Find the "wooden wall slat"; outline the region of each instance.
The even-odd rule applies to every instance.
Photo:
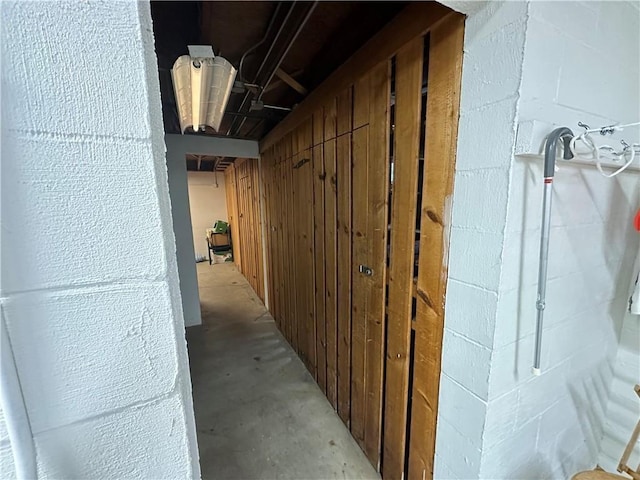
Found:
[[[458,124],[464,31],[464,17],[454,15],[430,31],[430,47],[428,73],[428,90],[426,118],[425,169],[421,215],[420,249],[417,288],[417,304],[414,376],[412,396],[411,437],[408,478],[420,480],[433,477],[433,459],[435,448],[436,424],[441,364],[442,336],[444,325],[444,308],[448,261],[446,239],[450,225],[447,208],[447,203],[452,195]]]
[[[286,193],[283,202],[287,217],[285,232],[287,236],[287,251],[289,255],[295,254],[295,227],[294,204],[293,171],[293,165],[295,160],[293,156],[288,156],[284,162],[283,169],[286,185]],[[294,349],[299,353],[300,351],[300,344],[298,340],[298,330],[296,296],[296,282],[295,275],[296,271],[294,261],[286,262],[288,270],[286,291],[290,292],[288,296],[287,320],[290,331],[289,330],[290,341]],[[292,152],[291,145],[291,136],[288,138],[289,152]]]
[[[326,175],[325,180],[325,281],[326,346],[327,366],[327,396],[333,407],[337,409],[337,397],[338,393],[337,380],[337,346],[338,342],[337,319],[337,234],[336,230],[337,214],[336,146],[336,140],[334,138],[325,142],[324,147],[324,159]]]
[[[305,287],[306,274],[305,269],[305,259],[303,255],[303,233],[302,216],[304,188],[300,170],[294,167],[300,161],[301,154],[297,153],[292,157],[291,169],[293,193],[292,200],[293,223],[290,228],[293,238],[293,249],[291,253],[291,258],[300,266],[293,269],[293,288],[292,292],[294,298],[296,311],[295,322],[297,326],[297,336],[294,341],[298,347],[298,352],[305,366],[309,369],[308,346],[306,341],[308,325],[304,316],[306,311],[305,298],[302,293]],[[298,132],[294,132],[294,145],[298,145]]]
[[[324,202],[325,184],[325,175],[323,149],[323,143],[318,143],[313,149],[313,182],[314,204],[314,235],[315,287],[314,291],[315,299],[316,338],[317,380],[319,386],[326,395],[327,388],[326,324],[325,311],[325,206]],[[315,121],[318,117],[314,116],[314,126],[316,125]]]
[[[316,90],[261,142],[263,194],[266,232],[266,277],[272,297],[270,308],[285,337],[302,359],[373,465],[382,470],[384,479],[414,478],[424,480],[431,477],[437,395],[442,319],[426,308],[427,300],[443,299],[444,287],[414,283],[415,216],[419,213],[417,187],[424,32],[438,30],[450,16],[462,17],[435,3],[411,5],[386,28],[386,36],[377,36]],[[394,186],[390,185],[390,160],[391,58],[394,54],[396,69]],[[449,53],[435,56],[448,65],[429,67],[443,69],[441,88],[444,92],[447,76],[457,81],[450,64],[461,61],[461,50],[441,47]],[[433,103],[428,114],[442,132],[457,120],[446,116],[446,109],[458,101],[454,95],[451,104]],[[417,292],[419,299],[415,349],[411,352],[411,304]],[[441,257],[427,259],[420,255],[420,269],[430,269],[423,282],[440,266]],[[440,191],[427,185],[450,173],[438,167],[425,176],[425,189]],[[445,215],[436,199],[430,201],[431,215]],[[421,237],[422,252],[431,251],[432,244]],[[410,398],[410,362],[416,362]],[[361,275],[359,265],[372,268],[372,276]],[[422,210],[422,225],[434,223]],[[446,267],[438,273],[441,283],[446,281]],[[260,216],[250,222],[260,223]]]
[[[234,166],[232,163],[225,171],[225,182],[228,210],[228,216],[231,229],[231,234],[233,246],[233,254],[234,262],[239,270],[242,271],[240,244],[239,225],[237,198],[237,192],[236,171]]]
[[[405,452],[409,371],[413,272],[414,264],[414,245],[416,214],[417,178],[420,132],[421,89],[424,39],[420,37],[413,40],[399,51],[396,58],[396,85],[394,157],[394,179],[392,190],[391,240],[390,249],[389,286],[385,399],[384,442],[382,467],[384,478],[399,479],[403,476]]]
[[[299,293],[304,299],[304,314],[306,322],[306,337],[308,368],[313,377],[316,378],[316,322],[314,312],[314,290],[315,274],[313,204],[313,174],[312,151],[308,147],[302,152],[298,167],[302,189],[301,204],[301,241],[302,249],[300,253],[302,261],[301,265],[305,275],[305,280],[301,285],[304,290]],[[309,128],[305,142],[311,144],[311,128]]]
[[[375,93],[371,98],[369,113],[369,149],[367,168],[368,189],[367,214],[368,221],[366,235],[368,247],[367,263],[373,270],[373,275],[370,280],[366,313],[365,392],[365,431],[364,450],[371,463],[379,469],[380,465],[384,359],[385,329],[386,275],[389,171],[389,130],[390,74],[391,66],[389,61],[384,61],[373,69],[369,77],[370,91]]]
[[[352,272],[352,314],[351,349],[351,433],[364,451],[366,403],[365,390],[365,381],[366,323],[370,277],[359,271],[360,264],[369,267],[368,244],[366,235],[368,230],[368,187],[369,183],[368,174],[368,124],[353,131],[353,227],[352,260],[351,266]],[[356,99],[359,84],[355,88]],[[354,112],[359,108],[354,108]]]
[[[337,185],[337,256],[338,266],[337,279],[338,291],[337,295],[338,313],[338,413],[347,426],[350,422],[351,380],[351,241],[352,200],[351,169],[351,154],[352,106],[353,97],[351,88],[341,92],[337,99],[337,128],[336,159]]]

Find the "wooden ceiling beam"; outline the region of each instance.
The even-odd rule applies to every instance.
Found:
[[[293,89],[297,92],[304,96],[308,95],[308,90],[290,75],[280,68],[277,68],[275,74],[276,76]]]
[[[449,15],[456,13],[447,7],[436,2],[417,2],[411,4],[404,9],[388,24],[374,36],[321,84],[314,90],[286,117],[269,132],[260,143],[260,151],[263,152],[308,118],[328,101],[331,96],[345,89],[381,62],[392,57],[400,48],[414,38],[423,35]]]

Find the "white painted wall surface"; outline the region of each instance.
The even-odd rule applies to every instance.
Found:
[[[188,186],[190,210],[195,252],[207,256],[206,228],[211,228],[216,220],[228,221],[225,186],[224,179],[224,173],[220,172],[217,175],[211,172],[202,172],[188,171]]]
[[[527,5],[521,2],[444,2],[469,15],[466,23],[458,146],[449,250],[449,278],[446,297],[445,324],[434,472],[435,478],[479,478],[482,457],[489,390],[489,380],[506,221],[509,179],[516,128],[516,112],[525,42]]]
[[[180,135],[170,134],[164,136],[166,147],[166,158],[173,227],[175,238],[177,262],[184,315],[184,322],[187,327],[201,324],[201,316],[195,259],[194,234],[190,213],[187,175],[185,154],[190,153],[194,154],[254,158],[258,156],[258,146],[257,141],[193,135]]]
[[[2,57],[2,207],[0,301],[9,333],[37,455],[38,476],[42,478],[199,478],[199,467],[184,328],[164,156],[158,79],[148,3],[99,1],[91,2],[5,2],[0,2]],[[0,478],[14,477],[9,445],[4,430],[0,427]]]
[[[595,125],[638,120],[639,49],[640,16],[637,2],[530,2],[493,3],[445,2],[469,15],[466,26],[460,125],[453,208],[441,386],[436,451],[436,478],[567,478],[580,469],[592,468],[598,460],[610,392],[622,387],[611,380],[633,260],[638,248],[638,235],[631,231],[632,211],[638,207],[639,174],[624,174],[611,181],[600,176],[596,170],[564,167],[557,174],[555,184],[549,277],[541,377],[531,375],[542,184],[541,164],[514,157],[516,127],[534,120],[576,128],[579,120]],[[625,322],[621,346],[634,339]],[[615,409],[609,408],[609,423],[614,423]],[[626,134],[632,139],[640,138],[638,130]]]

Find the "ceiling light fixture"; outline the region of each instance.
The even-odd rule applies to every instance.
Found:
[[[221,56],[214,56],[212,46],[188,46],[189,55],[180,56],[175,62],[171,71],[178,111],[181,132],[184,133],[188,127],[192,127],[195,132],[202,131],[208,126],[218,131],[227,105],[237,72],[233,65]]]

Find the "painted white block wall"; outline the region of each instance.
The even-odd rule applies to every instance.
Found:
[[[620,335],[632,265],[638,250],[638,237],[630,225],[638,204],[639,173],[625,173],[612,179],[603,178],[595,168],[561,167],[555,176],[547,295],[543,341],[542,376],[533,378],[530,369],[533,355],[538,256],[543,182],[541,162],[517,159],[512,163],[508,211],[489,387],[489,411],[496,408],[496,414],[486,420],[481,478],[524,476],[531,478],[567,478],[580,469],[593,468],[598,460],[610,392],[613,366]],[[622,2],[531,2],[529,6],[523,72],[518,114],[518,122],[542,121],[579,130],[578,120],[596,126],[617,122],[626,123],[639,120],[640,5]],[[513,417],[500,415],[506,406],[516,405]],[[627,138],[640,138],[640,130],[624,132]]]
[[[624,174],[611,181],[601,177],[595,169],[563,168],[556,176],[542,376],[534,378],[529,370],[532,362],[536,278],[542,186],[540,165],[514,157],[515,127],[534,120],[576,128],[579,120],[595,125],[638,120],[638,53],[640,25],[637,2],[531,2],[494,3],[444,2],[467,15],[460,124],[453,208],[441,386],[435,468],[435,478],[566,478],[581,468],[592,468],[598,460],[609,394],[616,386],[610,382],[624,311],[624,302],[631,275],[629,267],[638,249],[638,236],[631,231],[631,212],[638,207],[638,174]],[[631,138],[638,138],[640,132],[630,132]]]
[[[194,242],[194,246],[195,252],[207,256],[206,228],[211,228],[216,220],[228,221],[225,186],[224,179],[224,173],[200,172],[188,171],[188,187],[190,212]]]
[[[435,478],[479,478],[485,428],[489,413],[487,409],[490,368],[498,300],[510,173],[516,130],[516,112],[525,42],[527,6],[524,2],[443,2],[468,15],[466,24],[457,158],[452,217],[450,221],[449,279],[447,289],[444,338],[434,473]]]
[[[2,57],[2,208],[0,300],[14,354],[37,456],[39,478],[199,478],[199,467],[183,319],[164,155],[159,89],[148,2],[21,2],[0,2]],[[14,477],[11,451],[4,428],[0,428],[0,477]]]
[[[624,317],[622,328],[619,335],[619,342],[616,359],[613,368],[613,378],[611,382],[611,392],[607,407],[606,420],[598,464],[612,472],[616,469],[622,453],[631,436],[634,427],[640,416],[640,402],[633,389],[635,385],[640,382],[640,316],[634,315],[627,312]],[[632,467],[640,464],[640,447],[636,445],[629,462]],[[635,272],[640,268],[640,250],[635,265]]]

